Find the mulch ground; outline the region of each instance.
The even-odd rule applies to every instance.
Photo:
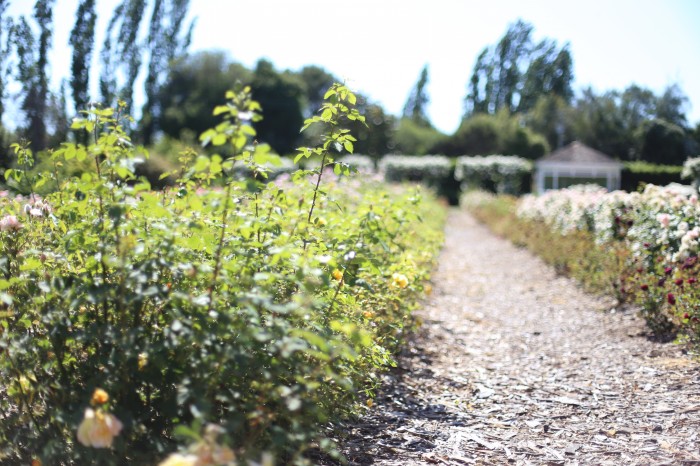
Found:
[[[612,300],[584,293],[573,281],[561,276],[530,254],[493,235],[465,212],[452,210],[446,231],[446,244],[433,279],[434,292],[418,314],[424,323],[398,360],[399,368],[386,375],[381,392],[361,419],[343,426],[342,450],[352,465],[419,465],[428,464],[471,465],[532,464],[571,465],[700,465],[700,367],[678,344],[654,342],[633,310],[616,309]]]

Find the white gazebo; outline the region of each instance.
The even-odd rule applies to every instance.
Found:
[[[537,192],[541,193],[547,190],[564,188],[575,184],[597,184],[605,187],[610,191],[620,189],[620,181],[622,164],[608,156],[579,142],[576,141],[543,157],[535,162],[535,181]]]

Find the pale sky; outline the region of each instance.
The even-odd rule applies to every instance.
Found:
[[[700,120],[700,0],[589,0],[585,1],[549,0],[492,0],[488,2],[467,0],[244,0],[191,0],[191,13],[198,18],[190,51],[215,48],[227,51],[232,59],[252,68],[259,58],[268,58],[277,68],[297,70],[311,64],[322,66],[392,114],[399,115],[424,65],[429,65],[429,117],[437,128],[447,133],[453,132],[460,122],[467,85],[476,57],[485,46],[496,43],[510,24],[520,18],[533,25],[535,41],[550,37],[562,45],[569,41],[574,63],[574,90],[592,86],[596,91],[621,90],[634,83],[660,93],[666,86],[677,83],[689,98],[688,118],[693,125]],[[73,21],[78,0],[57,0],[52,72],[57,79],[69,76],[70,56],[67,40]],[[117,0],[98,0],[98,30],[103,30]],[[10,12],[31,11],[34,0],[14,0]]]

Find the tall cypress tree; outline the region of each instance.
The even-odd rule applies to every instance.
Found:
[[[44,149],[47,144],[46,117],[47,103],[49,97],[48,80],[48,55],[51,45],[52,36],[53,6],[54,0],[36,0],[33,17],[38,26],[39,33],[37,38],[24,16],[20,17],[17,23],[13,28],[13,44],[17,53],[17,77],[23,88],[23,99],[21,107],[27,119],[27,126],[24,131],[25,135],[32,143],[32,148],[36,151]]]
[[[101,54],[102,72],[100,79],[100,92],[104,105],[115,105],[114,98],[125,101],[127,113],[132,113],[134,88],[135,82],[142,64],[142,46],[138,37],[140,26],[146,10],[146,0],[123,0],[115,9],[109,22]],[[120,87],[117,77],[123,74],[123,83]]]
[[[403,117],[410,119],[420,126],[427,127],[432,127],[426,112],[426,107],[429,102],[429,98],[426,89],[428,81],[428,65],[425,65],[422,70],[418,81],[408,98],[403,110]]]
[[[146,100],[142,110],[141,129],[141,137],[144,144],[150,144],[157,127],[157,123],[161,116],[160,94],[169,65],[177,58],[184,56],[190,43],[193,24],[192,22],[184,35],[182,30],[188,12],[190,0],[155,0],[151,17],[147,42],[149,56],[148,70],[145,82],[145,94]]]
[[[9,77],[11,73],[10,57],[11,53],[11,38],[13,23],[10,18],[5,19],[5,14],[9,4],[9,0],[0,0],[0,126],[5,108],[6,89]]]
[[[73,50],[71,68],[71,73],[70,84],[72,91],[74,106],[76,112],[86,109],[90,99],[89,92],[90,64],[94,48],[96,15],[95,8],[95,0],[81,0],[78,7],[76,15],[76,21],[70,35],[69,42]]]

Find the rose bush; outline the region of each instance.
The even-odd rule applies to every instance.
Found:
[[[76,159],[93,168],[77,177],[60,178],[61,171],[32,175],[33,155],[26,144],[14,145],[19,162],[5,177],[24,192],[55,186],[44,198],[3,194],[0,203],[0,464],[157,464],[185,443],[179,458],[202,457],[198,444],[220,459],[235,457],[241,464],[269,457],[282,464],[302,463],[309,447],[333,449],[322,433],[329,420],[355,412],[360,396],[370,395],[411,321],[409,313],[420,295],[441,240],[440,223],[444,217],[434,199],[416,188],[390,187],[347,177],[351,167],[333,159],[336,153],[353,151],[353,138],[342,126],[343,121],[363,119],[353,107],[356,98],[345,86],[335,85],[329,90],[322,110],[305,124],[320,126],[323,137],[317,147],[300,149],[299,158],[314,157],[321,161],[317,168],[270,182],[265,178],[276,157],[266,145],[255,143],[253,126],[261,110],[244,88],[227,93],[228,102],[214,110],[223,122],[202,135],[202,142],[214,150],[212,156],[183,151],[175,187],[157,192],[133,173],[146,151],[132,144],[124,129],[129,120],[117,109],[93,109],[72,126],[91,135],[90,145],[65,143],[51,153],[54,166]],[[215,440],[193,440],[209,422],[220,426]],[[249,178],[230,176],[243,164]]]

